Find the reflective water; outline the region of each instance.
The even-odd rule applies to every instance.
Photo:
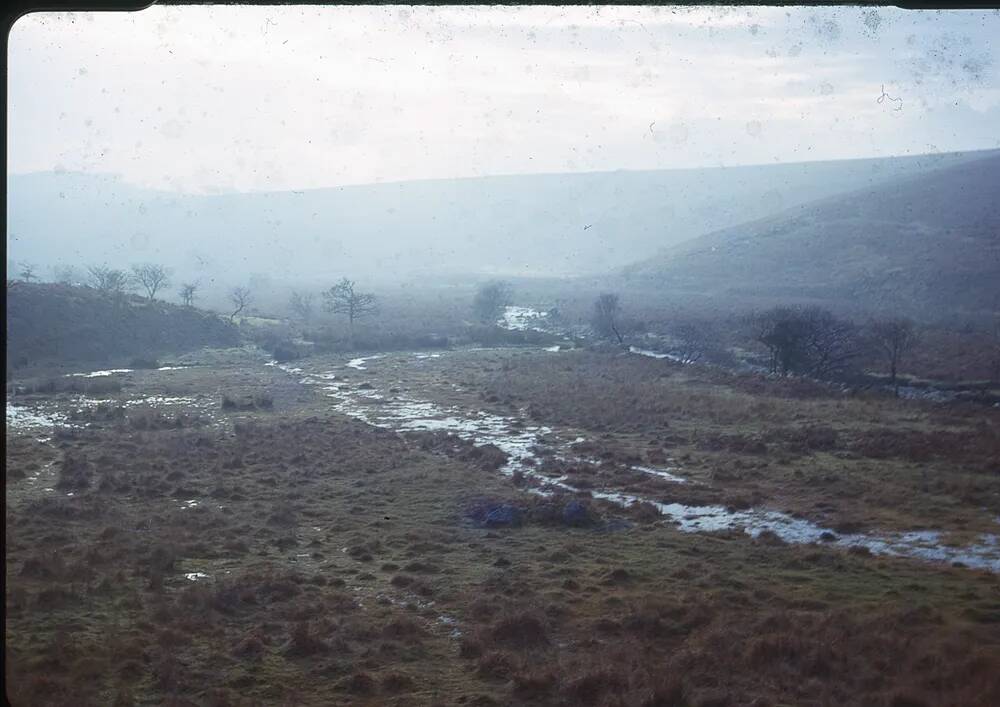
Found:
[[[66,374],[66,377],[82,377],[89,378],[110,376],[114,374],[132,373],[134,369],[110,369],[108,370],[102,370],[84,373],[76,373]]]
[[[6,426],[9,431],[19,431],[42,427],[65,426],[69,424],[65,414],[54,412],[47,413],[8,403],[6,407]]]
[[[507,306],[498,323],[508,329],[515,330],[527,330],[532,329],[540,331],[545,331],[540,325],[545,323],[549,316],[548,312],[535,309],[530,307],[516,306]]]
[[[788,543],[810,543],[823,542],[844,547],[863,546],[874,554],[917,558],[931,561],[958,562],[970,567],[1000,572],[1000,545],[997,534],[982,534],[976,543],[965,546],[945,545],[940,532],[929,530],[902,533],[840,534],[807,520],[769,509],[732,510],[718,505],[694,506],[677,503],[667,503],[610,489],[584,490],[575,487],[567,476],[553,478],[538,471],[538,450],[544,449],[567,461],[587,462],[571,452],[569,445],[585,441],[581,436],[571,440],[546,426],[528,424],[520,418],[508,417],[482,411],[470,411],[400,395],[391,395],[326,384],[325,379],[333,375],[329,370],[308,374],[302,382],[320,386],[330,396],[337,411],[375,426],[402,431],[446,431],[477,445],[493,444],[509,456],[501,471],[509,475],[517,472],[538,484],[531,492],[546,495],[561,491],[592,496],[625,507],[641,503],[655,509],[685,532],[741,531],[755,537],[767,530]],[[675,483],[688,483],[676,467],[657,468],[633,465],[633,471],[651,474]],[[346,364],[356,369],[358,358]],[[300,370],[278,366],[291,372]]]

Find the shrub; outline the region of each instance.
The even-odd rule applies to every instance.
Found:
[[[318,637],[308,622],[303,621],[296,624],[284,649],[285,656],[304,657],[326,652],[330,649],[329,645]]]
[[[383,677],[382,682],[382,688],[387,692],[393,693],[412,689],[414,682],[410,676],[404,673],[396,672],[391,672]]]
[[[505,615],[493,624],[490,630],[490,636],[496,643],[507,646],[519,648],[530,648],[547,645],[549,641],[544,620],[532,612],[518,612]]]
[[[348,692],[359,695],[369,695],[375,692],[377,688],[376,680],[369,674],[365,672],[357,672],[352,675],[341,682],[340,687]]]
[[[90,464],[86,459],[68,454],[63,457],[56,487],[61,490],[78,490],[85,489],[90,486],[92,473],[90,468]]]

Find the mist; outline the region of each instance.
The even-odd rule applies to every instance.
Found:
[[[995,707],[1000,701],[1000,90],[995,48],[1000,12],[884,8],[244,6],[154,6],[140,12],[28,13],[9,32],[5,351],[5,698],[19,705],[474,705]]]

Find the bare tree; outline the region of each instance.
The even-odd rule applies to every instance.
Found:
[[[687,363],[694,363],[702,359],[706,352],[717,343],[716,333],[708,322],[684,321],[675,326],[671,332],[677,343],[677,352],[682,362]]]
[[[178,293],[182,301],[185,306],[192,307],[200,284],[197,281],[192,283],[183,283]]]
[[[816,306],[805,308],[802,312],[806,330],[805,347],[808,363],[807,373],[818,378],[829,378],[842,375],[848,371],[854,361],[860,357],[862,350],[859,328],[851,321],[834,316],[830,311]]]
[[[875,320],[869,323],[868,330],[871,340],[881,355],[885,358],[889,368],[890,379],[894,392],[897,397],[899,387],[897,377],[899,367],[904,356],[911,351],[918,341],[918,334],[913,322],[906,318],[892,318],[894,319]]]
[[[804,335],[795,324],[796,318],[794,309],[788,307],[776,307],[769,310],[753,313],[747,318],[753,340],[761,344],[767,349],[769,357],[769,368],[772,373],[787,373],[795,367],[796,359],[800,358],[801,340]]]
[[[235,309],[229,317],[230,322],[233,322],[236,316],[242,312],[248,306],[252,300],[251,292],[248,287],[239,286],[232,289],[230,293],[229,298]]]
[[[613,334],[617,339],[620,345],[623,341],[623,337],[620,332],[617,323],[620,313],[620,303],[619,296],[614,293],[603,293],[595,300],[593,314],[591,320],[591,325],[598,335],[604,338],[610,338]]]
[[[513,289],[511,285],[504,281],[495,280],[484,284],[480,286],[473,300],[473,310],[475,315],[482,323],[489,324],[496,323],[498,319],[503,313],[506,307],[512,303]]]
[[[764,312],[751,315],[750,322],[754,339],[767,348],[770,359],[770,368],[773,373],[799,373],[823,378],[843,374],[861,353],[857,328],[853,323],[837,318],[830,311],[817,307],[776,307]]]
[[[91,284],[94,288],[106,294],[123,295],[132,287],[133,283],[128,273],[123,270],[111,268],[105,265],[98,266],[88,266],[88,272]]]
[[[311,293],[300,293],[294,290],[291,294],[289,302],[289,308],[303,323],[308,323],[313,313],[314,307],[314,295]]]
[[[345,277],[338,283],[322,294],[324,301],[324,309],[335,314],[345,314],[348,318],[350,334],[353,340],[354,322],[359,319],[373,315],[378,311],[375,295],[370,293],[362,293],[355,291],[356,283]]]
[[[152,263],[146,263],[132,266],[132,270],[133,278],[146,290],[148,301],[152,302],[158,290],[169,285],[169,273],[168,269],[161,265]]]
[[[19,276],[22,281],[29,283],[39,278],[38,277],[35,264],[25,262],[20,265],[19,272]]]

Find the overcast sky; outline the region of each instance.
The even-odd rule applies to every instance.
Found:
[[[754,8],[735,9],[539,7],[154,7],[138,13],[40,13],[21,18],[9,36],[8,173],[56,170],[114,173],[135,184],[188,192],[290,189],[413,179],[497,174],[716,166],[907,154],[1000,147],[1000,83],[995,48],[1000,31],[1000,12],[915,12],[892,9]]]

